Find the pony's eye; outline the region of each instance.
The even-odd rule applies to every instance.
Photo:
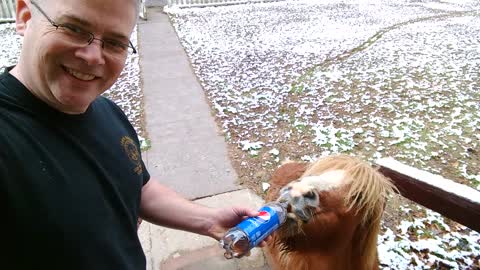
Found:
[[[316,195],[314,191],[308,191],[305,195],[304,193],[304,198],[311,199],[315,199],[316,197]]]

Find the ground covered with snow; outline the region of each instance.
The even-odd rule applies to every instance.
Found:
[[[169,10],[173,24],[189,56],[231,149],[232,159],[242,183],[262,193],[262,188],[273,170],[285,159],[309,161],[323,155],[342,152],[361,156],[371,161],[390,156],[407,164],[451,179],[480,190],[480,38],[480,1],[474,0],[320,0],[306,0],[236,6]],[[480,235],[417,205],[401,201],[402,206],[390,206],[379,242],[382,269],[480,269]],[[142,98],[138,55],[130,55],[119,81],[106,94],[121,106],[141,136],[146,137],[143,123]],[[0,24],[0,68],[15,64],[18,60],[21,38],[14,34],[14,24]],[[131,41],[136,44],[135,32]]]
[[[372,161],[382,157],[392,157],[404,163],[445,177],[480,190],[480,1],[374,0],[319,1],[307,0],[232,6],[167,10],[203,87],[232,151],[232,158],[242,183],[262,193],[262,185],[281,161],[288,159],[309,161],[330,153],[350,153]],[[390,215],[396,218],[384,225],[384,233],[379,241],[382,269],[479,269],[480,235],[421,207],[403,202],[403,206]]]

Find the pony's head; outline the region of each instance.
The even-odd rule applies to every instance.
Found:
[[[307,165],[297,163],[285,164],[274,173],[271,183],[273,187],[267,196],[268,201],[278,200],[288,205],[287,221],[274,236],[276,248],[285,255],[291,252],[315,252],[316,254],[335,255],[335,253],[348,252],[349,256],[357,258],[365,268],[357,269],[371,269],[377,261],[377,238],[380,228],[380,221],[388,195],[394,191],[394,186],[388,179],[368,164],[354,157],[343,155],[326,157]],[[348,261],[353,258],[343,258]]]

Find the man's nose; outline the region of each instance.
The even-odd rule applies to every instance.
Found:
[[[105,60],[103,52],[102,43],[102,41],[97,40],[93,40],[90,44],[76,50],[76,51],[75,55],[80,58],[81,58],[86,61],[88,65],[101,65],[105,64]]]

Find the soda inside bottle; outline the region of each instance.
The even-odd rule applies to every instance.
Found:
[[[225,258],[230,259],[234,257],[238,257],[242,256],[247,253],[250,249],[250,244],[247,235],[243,231],[239,230],[230,230],[224,237],[220,242],[221,246],[226,250],[224,254]]]

